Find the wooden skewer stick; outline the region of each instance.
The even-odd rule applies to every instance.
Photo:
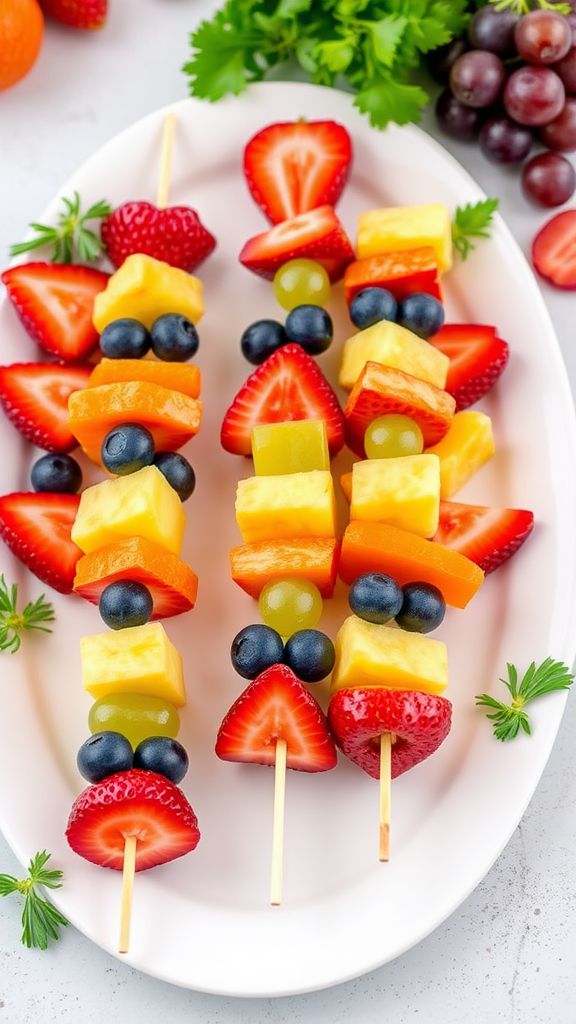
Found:
[[[380,738],[380,779],[379,802],[379,861],[384,862],[389,861],[390,847],[391,786],[391,757],[392,737],[390,733],[383,733]]]
[[[165,208],[168,204],[173,146],[176,122],[176,117],[174,113],[169,113],[166,117],[164,123],[160,168],[156,204],[158,208]]]
[[[271,873],[270,903],[274,906],[278,906],[282,903],[283,880],[283,859],[285,804],[285,792],[287,749],[286,740],[278,739],[276,745],[274,794],[273,829]]]
[[[135,874],[137,836],[125,836],[121,906],[119,940],[118,949],[119,953],[127,953],[129,948],[131,918],[134,880]]]

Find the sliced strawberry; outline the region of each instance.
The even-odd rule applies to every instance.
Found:
[[[95,296],[105,288],[109,276],[103,272],[86,266],[37,262],[25,264],[10,269],[1,274],[9,296],[26,330],[41,348],[65,362],[78,362],[84,360],[97,345],[98,335],[92,323],[93,308]]]
[[[126,836],[136,836],[136,871],[141,871],[176,859],[194,850],[200,838],[196,815],[182,791],[164,776],[138,768],[116,773],[85,789],[74,802],[67,825],[66,836],[69,844],[76,853],[96,865],[122,871],[125,840]]]
[[[326,204],[335,205],[347,180],[352,157],[352,147],[349,134],[343,126],[333,121],[298,121],[272,124],[257,133],[247,144],[244,155],[244,172],[252,196],[272,223],[276,224]]]
[[[568,210],[551,218],[538,233],[534,239],[532,247],[532,262],[538,273],[552,284],[561,289],[576,290],[576,210]]]
[[[440,506],[439,530],[433,539],[444,546],[460,552],[476,563],[487,573],[494,571],[517,551],[533,530],[534,516],[532,512],[526,510],[486,507],[446,501],[441,501]]]
[[[449,357],[450,363],[446,385],[446,390],[455,398],[457,411],[464,409],[480,400],[491,388],[506,367],[509,356],[509,345],[497,336],[495,327],[473,324],[447,324],[435,335],[429,339],[430,343]]]
[[[343,227],[332,208],[326,205],[281,223],[249,240],[244,246],[239,257],[241,263],[252,272],[271,280],[281,265],[294,258],[309,258],[324,265],[332,281],[339,280],[347,265],[354,259],[354,251]]]
[[[323,712],[315,699],[287,666],[279,664],[270,667],[245,689],[229,710],[219,729],[215,749],[218,756],[224,760],[273,766],[275,762],[277,740],[284,739],[287,745],[287,767],[305,772],[320,772],[335,767],[337,760],[336,750]]]
[[[289,344],[279,349],[254,371],[240,390],[225,415],[221,430],[221,442],[224,449],[234,454],[250,456],[251,452],[251,432],[254,425],[308,419],[324,420],[331,454],[335,455],[344,446],[345,428],[343,414],[336,395],[316,363],[299,345]]]
[[[68,425],[68,400],[71,394],[86,387],[92,370],[91,366],[66,366],[44,363],[21,363],[0,368],[0,400],[7,416],[26,439],[49,452],[67,453],[78,445]]]
[[[17,492],[0,497],[0,535],[14,554],[42,581],[62,593],[71,593],[77,563],[83,552],[71,541],[71,531],[76,515],[80,499],[79,495],[23,492]]]
[[[415,691],[397,691],[382,687],[345,689],[336,692],[329,704],[328,720],[337,744],[347,757],[373,778],[380,779],[380,735],[391,732],[395,737],[391,757],[391,775],[395,778],[433,754],[450,732],[452,703],[443,697]]]

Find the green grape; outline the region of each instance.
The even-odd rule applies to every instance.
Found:
[[[281,266],[274,277],[274,288],[277,301],[285,310],[291,310],[302,304],[311,304],[323,306],[327,303],[330,292],[330,281],[326,271],[322,265],[308,259],[294,259]]]
[[[259,600],[259,611],[264,623],[278,632],[282,637],[287,638],[298,630],[314,628],[318,623],[322,614],[323,604],[321,594],[315,585],[305,580],[290,579],[269,582],[262,590]]]
[[[405,415],[389,414],[378,418],[370,423],[365,432],[364,443],[367,458],[372,459],[390,458],[421,454],[424,448],[422,431],[416,422]]]
[[[127,738],[135,749],[142,740],[149,737],[162,736],[174,738],[178,735],[180,723],[179,714],[173,705],[160,698],[154,696],[125,693],[117,693],[102,697],[93,704],[89,712],[88,723],[91,732],[112,731],[119,732]]]

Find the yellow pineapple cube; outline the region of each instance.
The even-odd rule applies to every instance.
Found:
[[[491,420],[483,412],[466,410],[456,413],[448,432],[441,441],[427,449],[427,453],[434,453],[440,458],[441,499],[450,499],[486,461],[493,456],[495,449]]]
[[[252,429],[252,453],[256,475],[280,475],[317,470],[329,470],[330,464],[326,428],[324,420],[300,420],[258,425]]]
[[[96,700],[113,693],[130,693],[156,696],[178,707],[186,704],[186,696],[181,655],[169,639],[161,623],[153,622],[145,625],[83,637],[80,642],[82,677],[83,686]]]
[[[283,540],[306,537],[334,537],[336,532],[336,513],[333,480],[329,471],[315,470],[314,471],[272,476],[257,476],[238,481],[236,501],[236,518],[245,544],[267,540]]]
[[[129,475],[103,481],[86,489],[82,494],[72,533],[72,539],[84,553],[88,554],[122,538],[137,536],[153,541],[176,555],[180,554],[184,534],[185,518],[181,500],[160,471],[154,466],[149,466]]]
[[[449,364],[449,358],[433,346],[402,326],[390,321],[381,321],[351,336],[344,344],[339,380],[340,385],[347,390],[352,389],[369,361],[378,363],[404,372],[443,389],[446,383]]]
[[[94,304],[93,323],[99,333],[111,322],[119,318],[134,318],[145,324],[149,329],[158,317],[167,313],[178,313],[197,323],[203,314],[202,282],[197,278],[164,262],[143,254],[132,254],[110,278],[105,289],[97,295]]]
[[[350,519],[386,523],[427,538],[433,537],[438,528],[440,500],[440,463],[437,456],[426,454],[401,457],[366,460],[355,463],[353,467]]]
[[[449,270],[452,264],[452,234],[451,217],[447,207],[441,202],[421,205],[393,207],[364,212],[360,217],[357,244],[358,255],[360,259],[395,251],[402,251],[424,247],[430,247],[435,249],[439,271]]]
[[[335,638],[336,660],[331,682],[332,693],[344,688],[367,687],[422,691],[433,694],[441,694],[448,685],[447,647],[444,643],[419,634],[369,622],[352,615],[345,620]]]

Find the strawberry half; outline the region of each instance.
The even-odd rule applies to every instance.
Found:
[[[196,211],[186,206],[176,206],[160,209],[147,201],[132,201],[119,206],[101,224],[101,236],[113,265],[119,267],[130,254],[143,253],[191,273],[216,247],[216,239],[202,224]]]
[[[433,539],[444,546],[460,552],[476,563],[487,573],[494,571],[517,551],[533,530],[534,516],[532,512],[526,510],[486,507],[446,501],[441,501],[440,506],[439,530]]]
[[[286,665],[277,664],[264,671],[240,696],[231,707],[220,726],[215,747],[217,756],[224,760],[274,766],[277,740],[284,739],[287,745],[287,767],[306,772],[317,772],[332,769],[337,764],[337,753],[324,715],[316,700]]]
[[[80,499],[79,495],[23,492],[17,492],[0,497],[0,535],[14,554],[42,581],[62,593],[72,593],[76,564],[83,553],[70,538]]]
[[[26,439],[49,452],[66,453],[75,448],[78,444],[68,425],[68,400],[71,394],[86,387],[93,367],[89,366],[66,366],[44,363],[24,363],[0,367],[0,400],[7,416]]]
[[[330,702],[328,716],[330,727],[338,745],[345,755],[372,778],[380,779],[380,736],[387,731],[397,738],[392,745],[391,762],[392,779],[399,776],[434,753],[449,733],[451,725],[451,703],[446,698],[416,691],[396,691],[383,687],[344,689],[336,692]]]
[[[335,206],[348,177],[352,156],[352,146],[349,134],[343,126],[333,121],[298,121],[272,124],[257,133],[247,144],[244,154],[244,172],[252,196],[272,223],[276,224],[326,204]]]
[[[95,296],[105,288],[109,275],[96,269],[78,265],[35,262],[21,265],[5,271],[2,276],[8,295],[28,333],[43,350],[65,362],[78,362],[84,360],[98,344],[98,334],[92,323],[93,308]]]
[[[131,835],[136,836],[136,872],[172,861],[194,850],[200,838],[196,815],[182,791],[165,777],[155,772],[137,769],[116,773],[85,789],[73,803],[66,830],[67,842],[76,853],[96,865],[122,871],[125,837]]]
[[[532,262],[537,272],[552,284],[561,289],[576,290],[576,210],[568,210],[551,218],[538,233],[534,239],[532,247]]]
[[[221,430],[221,442],[224,449],[234,454],[251,456],[251,432],[254,425],[309,419],[324,420],[330,451],[333,456],[343,447],[345,438],[345,422],[338,398],[315,361],[298,344],[288,344],[276,351],[251,374],[234,399],[225,415]]]
[[[341,277],[346,267],[354,258],[354,252],[345,230],[332,208],[326,205],[281,223],[249,240],[244,246],[239,257],[240,262],[250,271],[271,280],[281,265],[294,258],[307,258],[323,264],[332,282]]]
[[[481,399],[491,388],[506,367],[509,356],[509,345],[497,336],[495,327],[473,324],[449,324],[443,326],[439,332],[429,339],[430,343],[449,357],[450,365],[445,389],[455,398],[457,411],[467,408]]]
[[[94,30],[102,28],[106,20],[108,5],[108,0],[40,0],[40,4],[46,14],[71,27],[86,30]]]

